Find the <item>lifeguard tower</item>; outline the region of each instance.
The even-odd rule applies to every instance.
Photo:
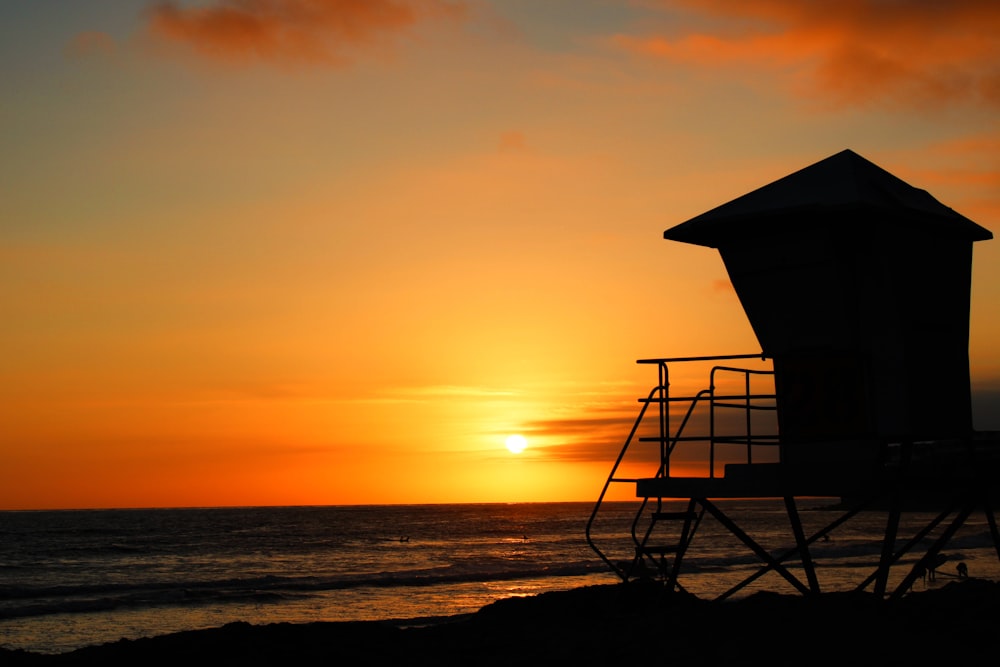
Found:
[[[654,571],[673,590],[683,588],[683,561],[706,513],[720,522],[760,560],[760,570],[718,596],[727,597],[765,573],[775,572],[802,594],[821,593],[822,583],[810,547],[862,511],[886,511],[885,536],[870,575],[858,586],[882,595],[901,595],[940,558],[941,551],[973,512],[984,511],[999,559],[1000,537],[992,508],[1000,482],[1000,439],[996,433],[976,433],[972,424],[968,349],[972,244],[992,238],[992,233],[848,149],[664,231],[665,239],[717,248],[762,350],[752,354],[638,360],[658,368],[658,383],[641,401],[640,413],[611,471],[587,527],[588,542],[624,581]],[[771,498],[783,501],[794,546],[778,556],[757,543],[716,501],[737,498]],[[593,528],[612,486],[633,484],[639,507],[630,528],[632,554],[615,554],[595,541]],[[804,533],[796,498],[838,498],[843,514],[811,534]],[[692,364],[708,364],[707,387],[680,397],[671,392],[671,375]],[[900,515],[915,508],[932,512],[925,526],[907,543],[896,545]],[[655,450],[649,475],[622,475],[623,461],[645,447]],[[703,476],[677,475],[677,462],[694,448],[709,463]],[[892,591],[887,590],[890,569],[905,562],[907,571]],[[687,501],[684,511],[667,511],[666,501]],[[737,390],[721,389],[725,377],[735,377]],[[797,562],[796,575],[785,563]]]

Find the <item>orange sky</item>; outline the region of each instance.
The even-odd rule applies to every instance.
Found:
[[[218,0],[175,2],[61,0],[0,6],[0,65],[5,92],[0,111],[0,303],[0,508],[594,500],[655,372],[633,363],[637,358],[753,352],[759,349],[715,251],[663,241],[662,230],[848,147],[989,229],[1000,232],[1000,11],[995,2],[804,2],[529,0]],[[1000,253],[995,240],[975,244],[970,349],[977,429],[1000,429]],[[524,433],[529,448],[514,456],[502,444],[509,433]]]

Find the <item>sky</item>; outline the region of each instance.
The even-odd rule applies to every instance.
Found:
[[[663,230],[843,149],[851,149],[995,233],[1000,232],[1000,6],[992,0],[846,0],[839,2],[688,0],[48,0],[0,5],[0,509],[550,501],[594,501],[656,372],[636,359],[760,351],[716,250],[663,240]],[[969,345],[975,429],[1000,429],[1000,240],[975,243]],[[503,446],[508,435],[523,434],[528,447],[514,455]]]

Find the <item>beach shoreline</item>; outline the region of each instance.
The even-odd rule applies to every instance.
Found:
[[[1000,614],[1000,583],[972,578],[909,594],[898,600],[879,600],[869,593],[828,593],[810,597],[761,592],[739,600],[712,602],[681,593],[667,594],[654,582],[600,585],[497,601],[472,614],[401,621],[356,621],[267,624],[231,623],[221,627],[104,644],[60,654],[42,654],[0,649],[0,662],[6,665],[136,664],[192,660],[242,664],[310,664],[323,659],[352,664],[382,664],[417,661],[443,665],[560,664],[619,664],[642,661],[711,665],[760,659],[771,665],[798,664],[880,664],[913,661],[919,664],[977,658],[996,652],[993,636]]]

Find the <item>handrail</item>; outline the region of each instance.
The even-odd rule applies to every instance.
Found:
[[[678,443],[691,416],[704,394],[710,394],[710,390],[701,390],[692,398],[691,403],[682,421],[678,428],[675,436],[671,439],[671,443],[668,448],[667,455],[668,459]],[[661,469],[665,474],[661,476],[669,476],[669,460],[665,461],[661,461]]]
[[[639,403],[685,402],[695,399],[697,395],[693,396],[689,396],[673,397],[665,399],[645,398],[638,399]],[[747,397],[745,394],[735,394],[731,395],[716,395],[716,401],[734,399],[743,399]],[[769,399],[774,398],[774,394],[751,394],[749,398],[756,399]]]
[[[768,358],[762,354],[759,353],[755,354],[724,355],[706,356],[684,357],[638,359],[636,363],[642,364],[683,362],[696,361],[710,361],[740,359],[758,359],[765,360]]]
[[[737,444],[728,442],[733,436],[722,438],[715,433],[716,413],[716,408],[729,408],[745,410],[745,437],[742,442],[746,445],[746,464],[752,464],[752,456],[754,441],[751,416],[752,410],[763,410],[772,411],[776,410],[776,405],[764,406],[753,404],[751,400],[776,400],[776,394],[751,394],[751,375],[774,375],[774,370],[751,369],[726,366],[714,366],[710,372],[709,378],[711,397],[710,401],[709,432],[709,478],[715,478],[715,454],[716,444]],[[745,391],[744,395],[722,396],[715,396],[716,376],[718,372],[734,373],[743,375]],[[732,404],[719,402],[732,399],[743,399],[743,404]]]
[[[651,404],[659,405],[658,425],[659,438],[639,437],[637,441],[659,441],[660,460],[655,474],[657,478],[670,477],[670,457],[680,442],[705,441],[709,442],[709,477],[715,477],[715,444],[745,444],[747,448],[747,463],[752,462],[752,449],[754,445],[774,445],[778,443],[778,435],[751,435],[751,412],[757,410],[774,411],[776,406],[758,404],[762,400],[775,400],[775,394],[751,394],[750,379],[752,375],[774,375],[774,370],[737,368],[723,365],[712,366],[709,376],[709,387],[698,392],[693,396],[671,397],[669,393],[669,363],[720,361],[743,359],[768,359],[761,354],[707,356],[640,359],[638,364],[656,364],[658,368],[658,381],[645,398],[640,398],[641,408],[606,480],[585,527],[586,541],[602,560],[623,580],[627,580],[631,567],[627,570],[616,564],[596,546],[593,534],[594,525],[612,483],[636,482],[636,479],[616,477]],[[715,408],[746,410],[746,432],[742,435],[720,435],[715,432]],[[744,373],[745,393],[716,395],[715,390],[716,372]],[[709,436],[683,436],[697,407],[703,404],[707,397],[709,406]],[[648,504],[649,498],[642,498],[632,522],[631,537],[637,549],[644,546],[649,533],[641,539],[638,533],[638,524]],[[689,405],[675,432],[671,433],[669,405],[680,401],[688,401]]]
[[[611,484],[616,480],[615,475],[625,456],[642,421],[649,405],[653,403],[652,396],[662,388],[658,385],[649,392],[649,400],[644,402],[628,436],[614,463],[585,528],[586,541],[602,560],[617,573],[624,578],[625,573],[607,558],[607,556],[596,547],[591,533],[592,528],[608,490]],[[640,512],[644,509],[646,501],[641,502]],[[635,537],[633,530],[633,538]]]

